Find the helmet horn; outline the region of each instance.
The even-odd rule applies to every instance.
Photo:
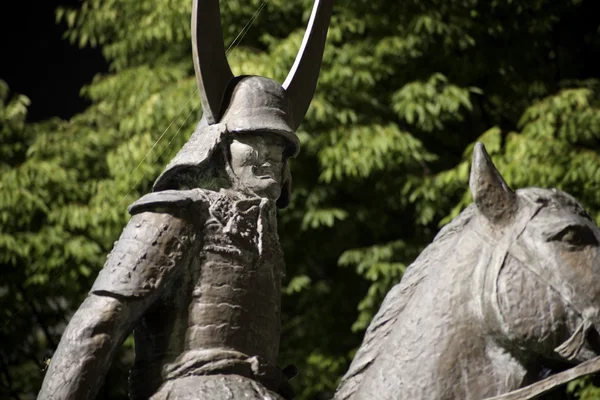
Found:
[[[219,0],[193,0],[192,21],[192,44],[195,72],[205,119],[210,126],[220,121],[222,104],[228,87],[234,77],[227,60],[224,47],[220,15]],[[291,128],[295,131],[302,121],[307,111],[315,91],[328,29],[333,7],[333,0],[315,0],[308,26],[299,51],[294,63],[286,79],[282,85],[291,104],[290,115]]]
[[[286,91],[291,101],[292,109],[292,118],[293,124],[292,129],[296,130],[302,121],[308,109],[316,88],[318,78],[328,29],[333,7],[333,0],[315,0],[315,1],[306,31],[299,51],[294,63],[289,73],[282,86]]]
[[[192,18],[191,25],[193,58],[196,78],[202,105],[204,117],[209,125],[219,122],[221,107],[226,89],[234,77],[227,60],[223,40],[220,11],[219,0],[193,0]]]

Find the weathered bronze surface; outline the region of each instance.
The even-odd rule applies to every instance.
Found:
[[[332,0],[316,0],[305,39],[293,68],[283,86],[268,78],[252,76],[232,77],[222,45],[218,0],[194,0],[193,24],[194,60],[205,115],[190,139],[155,182],[154,190],[129,207],[132,217],[108,257],[87,298],[72,318],[52,359],[38,399],[94,399],[117,348],[133,329],[135,340],[135,363],[130,375],[130,398],[135,400],[198,399],[280,399],[293,397],[286,374],[275,365],[279,348],[281,279],[284,274],[284,260],[277,233],[276,209],[289,205],[291,184],[288,160],[297,154],[299,145],[295,132],[308,107],[315,88],[332,7]]]
[[[470,182],[474,203],[445,227],[407,270],[401,282],[390,291],[367,331],[363,343],[335,395],[336,400],[351,399],[483,399],[506,393],[538,381],[554,371],[560,371],[598,356],[600,349],[598,339],[600,324],[600,231],[592,219],[573,197],[556,189],[529,188],[512,191],[495,168],[482,145],[476,144]],[[580,373],[582,369],[544,384],[546,389]],[[508,398],[520,399],[531,398],[532,389]]]

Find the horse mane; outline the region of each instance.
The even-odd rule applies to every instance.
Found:
[[[359,387],[370,366],[374,363],[381,351],[396,322],[416,291],[427,279],[431,275],[430,271],[447,255],[454,243],[472,219],[477,207],[473,204],[469,206],[448,224],[441,229],[430,245],[425,248],[417,258],[407,269],[400,283],[395,285],[387,294],[378,312],[373,319],[366,332],[362,343],[347,373],[342,379],[335,396],[335,400],[345,400],[352,396]]]

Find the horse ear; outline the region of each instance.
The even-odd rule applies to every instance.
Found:
[[[482,143],[475,144],[469,184],[472,194],[473,200],[480,212],[493,222],[500,222],[504,219],[510,217],[516,209],[516,195],[510,188],[496,168]]]

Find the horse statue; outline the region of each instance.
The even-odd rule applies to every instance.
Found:
[[[532,385],[556,372],[592,360],[600,354],[600,244],[600,230],[593,220],[573,197],[557,189],[524,188],[513,192],[496,169],[481,143],[474,146],[474,156],[469,183],[474,202],[439,232],[433,241],[408,268],[401,282],[390,290],[366,332],[363,342],[334,396],[334,400],[395,399],[478,400],[496,396],[505,399],[507,393]]]

